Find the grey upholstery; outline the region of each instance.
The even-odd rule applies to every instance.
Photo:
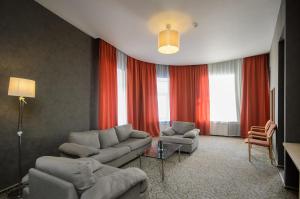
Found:
[[[173,121],[172,124],[172,128],[176,133],[177,134],[183,134],[188,131],[195,129],[195,124],[191,122],[185,122],[177,121]]]
[[[180,135],[176,134],[172,136],[162,136],[161,135],[160,140],[167,142],[182,144],[186,144],[189,145],[193,144],[193,139],[188,138],[184,138],[183,135]]]
[[[123,142],[119,144],[114,146],[114,147],[119,148],[121,147],[122,149],[125,145],[125,147],[129,147],[132,150],[138,149],[139,148],[150,143],[151,143],[152,139],[149,137],[148,137],[144,139],[134,138],[130,138]]]
[[[30,169],[29,172],[29,195],[25,195],[26,198],[33,199],[79,199],[78,194],[73,184],[64,180],[48,174],[44,172],[40,171],[36,169]]]
[[[199,133],[200,132],[199,129],[194,129],[189,131],[188,130],[185,134],[184,132],[183,138],[195,138]]]
[[[98,162],[93,160],[89,161],[90,160],[73,159],[61,157],[44,156],[37,159],[36,162],[36,168],[39,170],[66,181],[74,185],[77,190],[83,191],[93,186],[96,182],[96,176],[92,172],[101,168],[101,164]]]
[[[58,149],[62,152],[69,155],[74,156],[83,157],[87,157],[98,154],[99,153],[99,149],[96,148],[83,145],[81,145],[74,143],[63,143],[65,144],[60,145]]]
[[[109,128],[111,129],[100,130],[99,132],[99,136],[101,147],[101,149],[104,149],[110,147],[119,143],[119,142],[116,132],[114,128]]]
[[[121,157],[125,155],[131,151],[129,147],[128,146],[125,146],[121,147],[110,147],[103,149],[101,149],[99,154],[92,156],[91,157],[102,163],[106,163],[110,161],[114,160]]]
[[[100,144],[98,136],[99,136],[99,131],[97,130],[90,130],[92,131],[75,132],[71,132],[69,136],[69,141],[70,143],[74,143],[87,146],[96,148],[100,148]]]
[[[127,125],[117,126],[113,128],[109,129],[96,131],[98,134],[98,139],[100,143],[101,147],[98,154],[90,156],[88,156],[102,163],[113,166],[119,167],[132,160],[138,157],[147,148],[151,146],[152,139],[147,132],[132,129],[131,123]],[[74,155],[67,152],[62,151],[61,156],[66,157],[77,158],[79,155]],[[82,135],[79,136],[78,137],[82,136],[83,139],[88,140],[83,136],[90,136],[86,132],[82,132]]]
[[[40,169],[42,163],[44,168],[49,161],[49,159],[51,164],[47,166],[47,170],[42,171],[37,168],[30,169],[29,174],[29,186],[24,189],[24,198],[33,199],[90,199],[119,198],[127,199],[132,198],[141,199],[145,199],[148,194],[148,189],[147,177],[144,172],[137,168],[120,169],[109,166],[103,165],[98,169],[94,170],[93,175],[95,176],[96,180],[95,184],[91,187],[81,192],[70,182],[68,180],[52,175],[53,171],[65,171],[71,166],[65,164],[66,158],[42,157],[37,161]],[[85,158],[81,159],[70,159],[75,165],[84,162],[92,162],[100,165],[100,163],[90,158]],[[51,163],[53,159],[55,160],[55,164]],[[75,171],[72,175],[78,175]],[[62,160],[62,164],[58,162]]]
[[[162,134],[167,136],[171,136],[175,134],[175,131],[171,128],[173,127],[170,127],[166,128],[166,129],[162,131]]]
[[[169,128],[162,132],[162,137],[161,135],[160,140],[164,142],[175,143],[183,145],[181,149],[181,151],[191,153],[195,150],[197,149],[199,140],[199,134],[200,130],[195,128],[195,124],[190,122],[183,122],[175,121],[172,123],[172,127]],[[172,132],[174,131],[175,133]]]
[[[130,124],[124,124],[126,125],[122,125],[114,127],[116,131],[119,142],[120,142],[124,141],[128,139],[133,129],[132,130],[132,125]]]
[[[143,131],[136,130],[132,130],[131,134],[130,135],[131,138],[136,138],[141,139],[149,137],[149,134]]]

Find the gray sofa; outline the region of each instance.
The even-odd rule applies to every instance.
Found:
[[[193,151],[197,149],[199,141],[199,137],[200,129],[195,128],[195,124],[191,122],[187,122],[173,121],[172,123],[172,127],[169,127],[161,132],[162,134],[160,138],[161,141],[164,142],[175,143],[183,145],[181,149],[182,152],[192,153]]]
[[[127,124],[104,130],[96,130],[81,132],[74,132],[70,133],[69,139],[68,143],[62,144],[59,148],[62,156],[75,158],[82,157],[89,157],[94,159],[104,164],[116,167],[119,167],[142,154],[145,149],[151,147],[152,139],[149,134],[143,131],[134,130],[130,124]]]
[[[85,158],[73,159],[61,157],[55,157],[45,156],[37,159],[35,168],[29,169],[29,178],[24,182],[29,184],[27,186],[23,191],[23,195],[25,199],[106,199],[111,198],[126,199],[130,199],[134,198],[139,199],[143,199],[148,198],[148,192],[147,188],[148,179],[146,175],[142,170],[135,168],[120,169],[102,164],[91,158]]]

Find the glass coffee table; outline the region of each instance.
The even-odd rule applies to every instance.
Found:
[[[170,143],[159,141],[158,140],[157,144],[152,145],[150,148],[145,149],[145,150],[140,156],[140,168],[142,168],[142,156],[147,157],[159,159],[161,162],[161,170],[162,182],[164,179],[164,161],[170,157],[177,151],[178,151],[178,159],[180,163],[180,154],[182,145],[173,143]]]

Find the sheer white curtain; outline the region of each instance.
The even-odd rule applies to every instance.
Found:
[[[240,136],[240,108],[241,86],[241,75],[242,59],[234,60],[218,63],[208,65],[209,75],[210,105],[211,135],[219,135]]]
[[[122,52],[118,50],[117,51],[117,81],[118,101],[118,125],[127,124],[127,98],[126,83],[126,79],[127,61],[127,56]]]
[[[170,116],[170,111],[169,82],[169,67],[165,65],[156,65],[157,82],[157,86],[158,106],[159,114],[160,128],[161,130],[168,126],[169,126]]]

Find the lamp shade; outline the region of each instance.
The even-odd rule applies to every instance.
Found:
[[[161,31],[158,36],[158,51],[163,54],[173,54],[179,51],[179,43],[180,37],[178,31],[174,30],[166,29],[168,30]]]
[[[10,77],[8,92],[8,95],[12,96],[29,97],[34,98],[35,96],[35,82],[36,81],[27,79],[12,77]]]

